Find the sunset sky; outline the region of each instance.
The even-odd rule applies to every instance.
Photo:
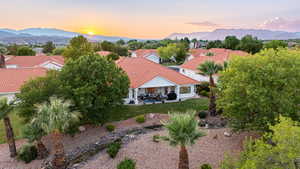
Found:
[[[276,30],[295,31],[300,31],[300,0],[214,0],[1,0],[0,13],[0,28],[22,29],[32,27],[55,28],[85,33],[92,33],[113,36],[125,36],[135,38],[163,38],[174,32],[182,32],[211,31],[218,28],[256,28]]]

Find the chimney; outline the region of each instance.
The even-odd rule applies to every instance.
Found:
[[[6,67],[5,64],[5,59],[4,55],[1,55],[0,58],[0,68],[5,68]]]

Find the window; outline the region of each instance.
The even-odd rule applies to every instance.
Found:
[[[180,94],[187,94],[191,93],[191,87],[189,86],[187,87],[180,87]]]

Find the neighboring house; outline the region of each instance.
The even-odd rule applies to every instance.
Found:
[[[235,55],[244,56],[248,55],[248,53],[241,51],[237,51],[225,49],[217,48],[206,50],[208,49],[193,49],[190,51],[190,55],[187,59],[185,63],[180,66],[180,73],[198,81],[209,81],[209,77],[204,76],[199,74],[198,68],[200,64],[204,63],[206,61],[213,61],[216,63],[222,64],[230,59],[230,57]],[[217,75],[215,75],[213,79],[217,80]]]
[[[6,97],[9,99],[7,100],[12,100],[14,98],[15,94],[19,92],[22,85],[27,81],[33,78],[44,76],[46,75],[47,69],[43,68],[23,68],[7,69],[4,68],[0,69],[0,78],[1,76],[0,84],[0,97]]]
[[[113,52],[107,51],[99,51],[95,53],[99,54],[101,56],[106,56],[112,53]]]
[[[192,98],[196,96],[195,89],[195,85],[199,83],[199,82],[183,75],[173,70],[161,65],[148,60],[148,59],[141,57],[131,58],[123,57],[116,61],[117,65],[123,69],[127,74],[130,80],[130,85],[128,97],[124,100],[126,104],[131,103],[138,104],[144,102],[143,97],[152,96],[160,96],[165,97],[171,93],[176,93],[177,98],[175,99],[178,101],[183,99]]]
[[[64,58],[61,56],[50,56],[42,55],[38,55],[36,56],[12,56],[6,60],[6,67],[7,69],[16,68],[33,68],[40,67],[48,69],[56,70],[60,70],[63,67],[64,63]]]
[[[160,57],[156,49],[137,49],[139,50],[131,51],[131,57],[137,58],[135,57],[141,58],[145,58],[156,63],[160,63],[161,61]]]

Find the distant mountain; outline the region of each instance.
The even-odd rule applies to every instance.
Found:
[[[67,44],[71,38],[76,37],[74,36],[82,35],[89,39],[91,41],[101,41],[105,40],[110,41],[116,41],[120,39],[122,39],[126,41],[131,39],[132,38],[122,37],[105,36],[99,35],[91,36],[89,35],[75,32],[71,32],[63,30],[52,28],[30,28],[21,30],[17,30],[9,29],[3,28],[5,29],[0,29],[0,43],[9,44],[13,43],[22,44],[42,44],[48,41],[53,41],[54,43],[63,44]]]
[[[226,36],[230,36],[231,35],[241,38],[246,35],[251,35],[257,37],[262,40],[279,40],[296,39],[300,38],[300,33],[295,32],[275,31],[266,30],[254,29],[216,29],[215,31],[211,32],[203,32],[183,33],[174,33],[168,36],[167,38],[174,39],[180,39],[186,37],[193,39],[193,38],[205,40],[224,40]]]

